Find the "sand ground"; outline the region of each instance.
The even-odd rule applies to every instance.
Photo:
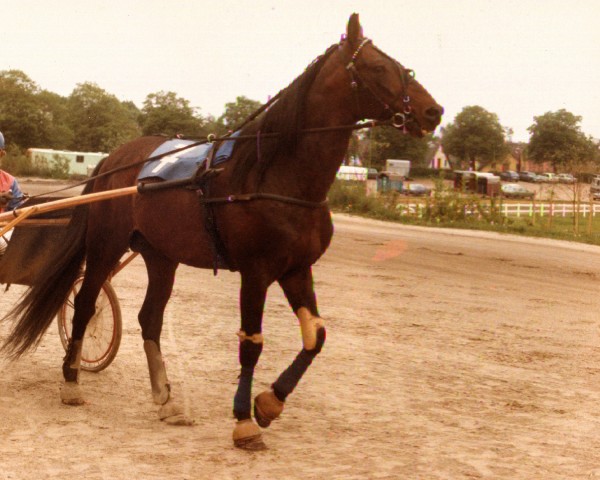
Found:
[[[305,479],[600,479],[600,352],[598,311],[600,307],[600,248],[569,243],[480,233],[410,227],[335,215],[336,234],[332,246],[314,268],[319,305],[328,327],[328,339],[323,351],[291,397],[280,420],[263,432],[268,451],[253,454],[232,447],[232,401],[237,378],[238,274],[221,271],[215,279],[210,272],[180,266],[165,321],[163,347],[174,392],[196,423],[194,427],[171,427],[160,422],[151,398],[146,363],[136,317],[145,289],[145,269],[138,258],[113,280],[123,310],[124,328],[122,344],[114,363],[100,374],[82,373],[82,385],[88,401],[83,407],[67,407],[59,401],[63,350],[54,324],[37,350],[14,363],[0,359],[0,480],[9,479]],[[255,394],[265,389],[291,361],[301,346],[298,325],[277,286],[270,289],[264,320],[265,347],[256,373]],[[0,311],[7,311],[24,289],[15,285],[0,295]],[[2,324],[0,338],[9,328]]]

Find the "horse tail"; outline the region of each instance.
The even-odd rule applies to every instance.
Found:
[[[20,300],[2,320],[10,320],[13,324],[12,330],[0,348],[2,352],[15,359],[38,346],[45,332],[66,300],[73,285],[81,270],[86,253],[86,239],[89,205],[80,205],[75,208],[66,230],[65,236],[58,246],[48,253],[50,257],[48,262],[49,266],[44,272],[38,272],[36,279]],[[82,193],[89,193],[93,187],[93,183],[88,183]],[[101,161],[94,173],[98,172]]]

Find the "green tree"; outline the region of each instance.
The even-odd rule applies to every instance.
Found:
[[[457,157],[462,163],[468,165],[472,170],[479,169],[492,162],[504,157],[507,151],[504,134],[504,128],[500,125],[497,115],[486,110],[479,106],[467,106],[455,117],[454,121],[442,130],[442,146],[445,154]]]
[[[69,111],[67,98],[46,90],[41,90],[38,95],[39,104],[45,118],[48,122],[45,133],[45,142],[39,145],[48,148],[67,150],[72,143],[74,135],[72,130],[69,126]]]
[[[74,150],[87,151],[98,151],[109,152],[117,146],[138,136],[140,132],[138,124],[132,117],[130,107],[120,101],[113,95],[108,93],[94,83],[88,82],[82,84],[78,84],[68,99],[69,123],[74,135],[70,148]]]
[[[137,122],[141,113],[140,109],[136,106],[134,102],[130,101],[126,101],[122,102],[122,104],[129,113],[130,117],[133,121]]]
[[[225,135],[228,131],[228,130],[220,119],[215,118],[213,115],[208,115],[205,119],[204,128],[207,133],[212,134],[219,136]]]
[[[531,135],[527,150],[529,158],[540,163],[546,161],[551,162],[555,170],[568,165],[587,163],[597,158],[598,151],[596,146],[591,138],[586,136],[580,129],[581,117],[562,109],[554,112],[547,112],[543,115],[534,117],[534,122],[528,129]]]
[[[148,94],[144,102],[139,119],[140,124],[144,135],[157,134],[162,134],[173,136],[179,134],[190,137],[198,137],[205,136],[205,122],[203,118],[195,113],[194,109],[190,105],[188,100],[177,96],[176,92],[167,92],[162,91],[154,93]]]
[[[7,142],[15,144],[23,148],[37,146],[44,146],[48,143],[49,131],[52,127],[52,116],[47,114],[47,109],[43,106],[43,101],[40,97],[40,89],[36,83],[20,70],[0,71],[0,129],[4,134]]]
[[[238,96],[235,102],[226,103],[223,115],[219,118],[219,122],[228,130],[234,129],[244,123],[244,121],[263,105],[259,102],[248,98],[244,96]]]

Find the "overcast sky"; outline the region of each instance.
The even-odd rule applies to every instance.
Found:
[[[351,12],[359,13],[364,32],[381,49],[415,71],[418,79],[447,110],[442,123],[450,123],[466,105],[479,105],[498,115],[501,124],[514,130],[513,140],[527,141],[534,116],[564,108],[582,117],[582,131],[600,139],[600,0],[423,0],[418,2],[402,0],[359,1],[349,0],[217,0],[0,0],[0,70],[15,69],[22,70],[42,88],[67,97],[78,83],[90,81],[122,100],[133,100],[139,108],[148,94],[162,90],[176,92],[204,115],[220,116],[226,103],[241,95],[263,102],[289,84],[317,56],[341,37]]]

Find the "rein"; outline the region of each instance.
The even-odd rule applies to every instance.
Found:
[[[246,135],[240,135],[236,137],[230,137],[230,134],[220,137],[216,137],[212,134],[208,135],[207,138],[176,149],[171,150],[130,164],[115,168],[88,178],[82,181],[66,187],[47,192],[37,195],[29,196],[28,199],[36,198],[51,195],[78,187],[104,177],[142,165],[150,161],[159,160],[164,157],[190,149],[203,144],[225,141],[252,140],[268,138],[276,138],[280,135],[277,131],[270,133],[262,133]],[[299,131],[305,134],[324,133],[333,131],[356,130],[388,125],[393,125],[389,120],[383,121],[371,120],[373,121],[361,122],[356,124],[327,127],[322,127],[306,129]],[[190,179],[185,181],[175,181],[179,183],[168,186],[169,182],[163,182],[166,188],[171,188],[189,185],[196,179]],[[154,189],[148,187],[160,184],[151,183],[153,184],[141,184],[140,191]],[[305,202],[299,199],[298,202]],[[259,111],[263,111],[263,107]]]
[[[407,93],[408,80],[415,75],[413,71],[404,67],[398,62],[374,47],[380,53],[393,62],[399,72],[402,83],[404,108],[402,112],[393,112],[391,108],[374,90],[356,68],[356,61],[362,49],[373,42],[366,37],[354,51],[349,62],[346,66],[351,78],[351,87],[355,94],[357,109],[360,109],[358,91],[361,86],[383,107],[384,111],[390,113],[390,119],[383,121],[371,121],[348,125],[302,129],[300,133],[307,134],[364,129],[384,125],[390,125],[406,133],[406,124],[412,112],[410,104],[410,98]],[[98,174],[76,184],[28,198],[35,198],[65,191],[137,166],[204,144],[224,141],[257,140],[259,146],[261,140],[267,138],[278,138],[279,132],[265,133],[258,132],[258,134],[242,135],[231,137],[231,133],[221,137],[217,137],[213,134],[208,135],[206,139],[195,142],[185,146]],[[200,196],[199,201],[203,204],[222,204],[254,200],[272,200],[309,208],[318,208],[327,204],[327,199],[319,202],[313,202],[281,195],[257,192],[256,193],[231,195],[224,197],[207,198]],[[146,191],[187,186],[199,185],[220,172],[220,169],[213,169],[211,163],[211,155],[209,155],[203,170],[190,179],[152,183],[138,183],[138,190],[141,194]],[[280,98],[281,92],[251,115],[238,130],[246,125]]]

